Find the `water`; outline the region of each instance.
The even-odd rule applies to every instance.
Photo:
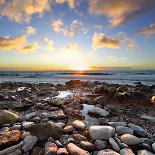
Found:
[[[51,82],[56,83],[62,83],[67,81],[76,79],[83,80],[88,81],[86,80],[93,81],[99,81],[111,83],[126,84],[132,84],[136,82],[141,82],[144,84],[152,85],[155,84],[155,70],[124,70],[126,71],[120,70],[107,70],[103,71],[87,71],[79,73],[80,72],[72,71],[44,71],[40,72],[26,71],[0,71],[0,82],[23,82],[38,83],[36,82],[45,83]]]

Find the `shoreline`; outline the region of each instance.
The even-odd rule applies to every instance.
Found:
[[[77,149],[72,143],[80,147],[83,151],[87,151],[91,153],[107,149],[111,149],[119,154],[121,149],[130,148],[135,153],[139,151],[143,148],[151,152],[155,151],[152,146],[155,142],[155,120],[155,100],[151,98],[155,95],[155,85],[143,85],[139,83],[133,85],[123,84],[110,84],[103,82],[95,82],[75,80],[71,80],[63,84],[41,83],[8,82],[0,83],[0,117],[2,117],[3,110],[7,110],[18,116],[17,120],[10,123],[6,118],[6,122],[1,122],[0,136],[2,139],[7,137],[8,142],[0,140],[0,152],[10,147],[17,145],[26,139],[25,136],[22,140],[22,135],[25,133],[30,132],[29,138],[35,139],[37,136],[37,140],[30,150],[26,151],[33,155],[33,152],[40,149],[43,155],[50,146],[46,142],[51,142],[52,144],[51,149],[57,148],[57,149],[63,148],[71,154],[73,148]],[[94,147],[97,139],[93,139],[90,131],[91,125],[102,126],[104,129],[106,125],[109,128],[114,128],[115,134],[110,137],[116,141],[117,138],[123,141],[120,136],[124,136],[124,133],[118,134],[118,126],[125,127],[123,132],[136,136],[138,138],[146,138],[149,140],[142,143],[140,142],[131,146],[123,147],[117,142],[115,143],[119,145],[119,149],[113,148],[113,144],[111,143],[111,139],[103,140],[101,141],[107,141],[107,147],[100,150],[96,149],[92,150],[87,150],[86,146],[80,142],[81,140],[89,142]],[[50,128],[48,122],[50,121],[54,122],[53,127],[56,123],[61,129],[62,135],[58,139],[60,143],[64,143],[61,138],[67,134],[71,140],[61,145],[56,142],[56,140],[52,141],[47,139],[53,135],[47,135],[41,131],[38,131],[35,127],[40,128],[42,124]],[[20,135],[17,141],[12,140],[11,143],[5,133],[10,134],[15,130],[20,132]],[[40,143],[39,137],[36,133],[39,132],[44,138],[45,134],[47,137]],[[140,126],[143,130],[139,128],[139,132],[134,130],[133,124]],[[23,149],[18,149],[19,152],[23,153]],[[75,120],[79,120],[79,122],[73,123]],[[144,147],[145,143],[149,147]],[[17,151],[15,148],[14,152]],[[84,126],[82,130],[80,129]]]

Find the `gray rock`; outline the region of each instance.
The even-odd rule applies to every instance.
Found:
[[[135,155],[131,149],[125,148],[120,150],[120,155]]]
[[[55,143],[47,142],[45,145],[45,155],[56,155],[57,153],[58,148],[56,144]]]
[[[95,144],[95,148],[100,151],[101,150],[105,150],[103,149],[107,148],[108,144],[107,141],[97,140],[96,140],[94,144]]]
[[[137,154],[138,155],[153,155],[155,154],[151,152],[146,150],[139,150]]]
[[[49,117],[55,120],[65,119],[66,117],[63,111],[61,110],[57,110],[59,111],[53,111],[48,113]]]
[[[10,155],[22,155],[22,151],[19,149],[15,150],[14,152],[7,154]]]
[[[26,121],[27,120],[29,120],[37,115],[36,112],[32,112],[28,114],[25,114]]]
[[[104,149],[106,150],[102,150],[97,153],[97,155],[120,155],[120,154],[110,149]]]
[[[95,145],[87,141],[81,141],[80,146],[81,144],[81,148],[87,151],[91,152],[95,150]]]
[[[155,154],[155,143],[152,144],[152,149],[154,152]]]
[[[36,123],[32,122],[23,122],[22,126],[24,130],[25,129],[28,129],[29,127],[34,125]]]
[[[76,120],[72,122],[72,125],[76,128],[80,130],[84,130],[86,128],[86,124],[79,120]]]
[[[44,141],[48,139],[48,137],[53,137],[54,139],[58,139],[62,136],[63,132],[63,129],[59,127],[54,123],[52,122],[47,122],[49,123],[44,123],[36,124],[32,126],[31,125],[29,129],[28,129],[31,134],[39,138],[37,139],[40,141]]]
[[[109,122],[108,124],[113,127],[116,128],[118,126],[127,126],[127,123],[125,122]]]
[[[90,155],[90,153],[80,148],[74,144],[73,143],[69,143],[67,146],[67,149],[70,154],[71,155]]]
[[[113,138],[109,138],[109,143],[110,143],[113,150],[119,152],[120,151],[120,147],[119,146]]]
[[[14,113],[7,110],[0,110],[0,125],[7,124],[12,124],[16,122],[19,118],[19,116]]]
[[[69,137],[69,136],[70,135],[66,134],[62,136],[61,136],[59,140],[63,145],[64,143]]]
[[[133,134],[133,130],[131,128],[123,126],[117,126],[116,129],[117,134],[121,135],[126,134]]]
[[[23,152],[27,152],[31,150],[32,150],[33,147],[36,143],[38,139],[36,136],[29,135],[26,137],[25,138],[23,142],[22,148]]]
[[[89,133],[92,139],[95,140],[109,140],[107,139],[112,138],[115,132],[115,129],[113,127],[109,126],[90,126],[89,131]]]

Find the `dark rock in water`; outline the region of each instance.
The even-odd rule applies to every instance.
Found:
[[[19,118],[19,116],[7,110],[0,110],[0,125],[7,124],[12,124],[16,122]]]
[[[19,142],[21,134],[22,133],[18,130],[14,130],[10,131],[6,131],[0,132],[0,150],[4,149],[8,147],[17,143],[18,142]]]
[[[54,139],[58,139],[62,136],[63,132],[63,129],[59,127],[54,123],[53,122],[50,122],[46,123],[42,123],[33,125],[28,128],[29,132],[33,135],[37,137],[39,141],[44,141],[48,139],[48,137],[53,137]]]

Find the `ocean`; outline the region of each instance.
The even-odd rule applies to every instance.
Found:
[[[98,81],[110,83],[127,84],[133,84],[139,82],[143,83],[141,84],[151,85],[155,85],[155,70],[107,70],[99,71],[93,70],[95,71],[85,71],[81,72],[75,71],[0,71],[0,83],[5,82],[18,82],[37,83],[55,83],[55,84],[59,83],[63,83],[70,80],[74,80],[77,79],[87,81]]]

